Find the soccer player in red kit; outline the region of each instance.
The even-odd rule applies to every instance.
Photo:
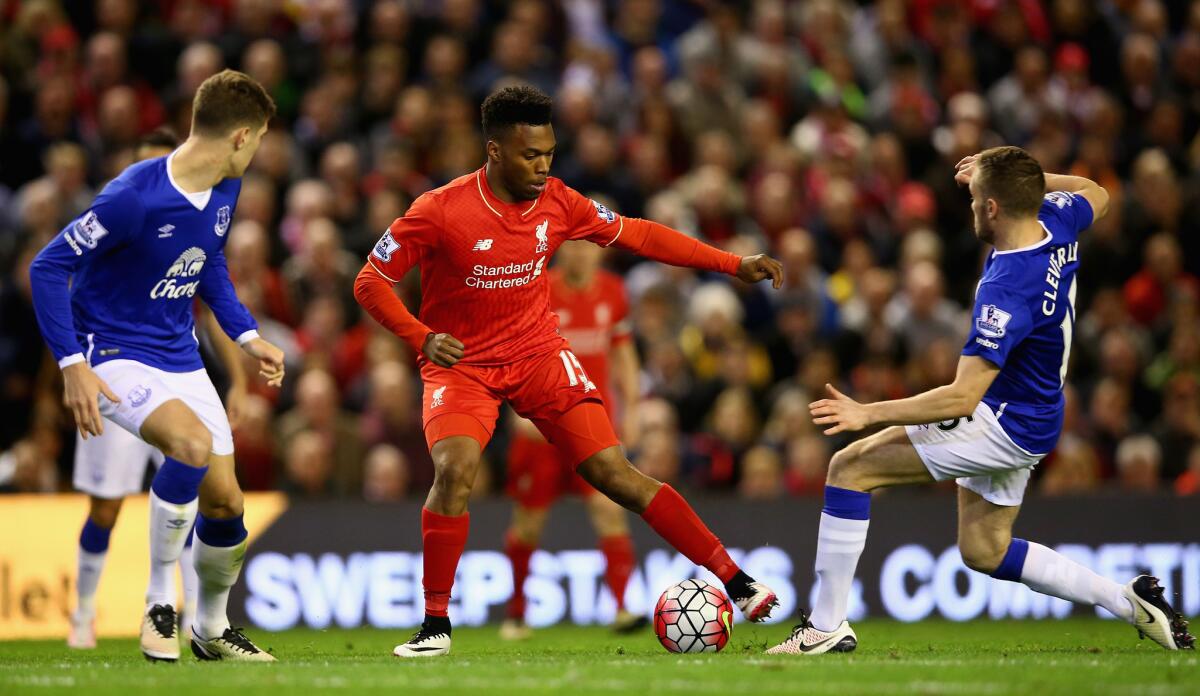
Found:
[[[563,494],[576,494],[582,497],[606,561],[605,581],[617,603],[617,615],[613,627],[618,633],[632,632],[649,624],[648,617],[627,611],[622,600],[636,560],[625,510],[587,483],[574,469],[575,462],[563,459],[530,421],[515,416],[513,438],[509,449],[507,494],[514,500],[513,518],[505,538],[505,552],[512,566],[514,592],[499,633],[502,639],[519,640],[532,635],[525,621],[526,602],[523,589],[532,556],[545,526],[550,506]],[[621,277],[600,268],[604,249],[586,241],[568,241],[560,247],[548,276],[551,309],[558,318],[559,329],[598,391],[614,424],[619,411],[625,427],[619,429],[625,447],[635,447],[639,370],[637,354],[633,344],[625,290]],[[620,394],[620,405],[611,397],[610,385]]]
[[[451,589],[468,530],[467,502],[483,449],[492,436],[500,404],[506,400],[518,414],[528,418],[588,483],[644,520],[675,549],[716,575],[749,621],[762,621],[776,604],[775,593],[743,572],[683,498],[671,487],[641,474],[625,458],[596,386],[559,332],[549,303],[546,264],[562,242],[579,239],[620,247],[652,260],[723,273],[754,283],[771,277],[775,288],[782,286],[782,265],[765,255],[741,257],[721,251],[653,222],[622,217],[548,176],[555,148],[551,99],[536,89],[511,86],[488,96],[481,109],[488,156],[484,167],[419,197],[379,240],[355,282],[355,296],[369,314],[420,352],[424,430],[435,466],[435,478],[422,513],[425,619],[420,630],[393,652],[402,657],[445,655],[451,648],[451,627],[447,612]],[[414,265],[421,268],[422,302],[419,318],[412,316],[392,288]]]

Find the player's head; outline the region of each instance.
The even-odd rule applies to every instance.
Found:
[[[225,175],[233,177],[241,177],[249,165],[276,110],[273,100],[259,83],[244,73],[231,70],[225,70],[206,79],[197,90],[193,104],[192,137],[221,143],[227,146],[228,159]]]
[[[995,228],[998,222],[1020,220],[1036,216],[1045,192],[1045,178],[1040,164],[1025,150],[1012,146],[1000,146],[983,151],[978,157],[969,187],[977,237],[984,242],[993,243],[995,239]]]
[[[135,160],[140,161],[168,155],[178,146],[178,138],[173,130],[167,127],[160,127],[140,139],[135,150]]]
[[[482,106],[482,126],[486,138],[489,165],[497,170],[507,191],[518,200],[532,200],[539,196],[545,185],[554,153],[556,141],[552,125],[552,102],[549,96],[534,87],[516,86],[500,89],[486,98]]]

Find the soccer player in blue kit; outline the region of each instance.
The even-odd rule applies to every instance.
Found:
[[[198,293],[211,310],[224,332],[260,363],[260,374],[277,387],[284,377],[283,352],[258,336],[255,320],[237,298],[222,254],[244,174],[276,109],[260,84],[240,72],[226,70],[205,80],[194,96],[191,135],[173,154],[133,164],[101,191],[88,211],[65,228],[36,258],[30,270],[36,316],[43,334],[62,371],[66,403],[83,438],[103,434],[102,416],[160,450],[166,456],[152,483],[150,497],[151,564],[169,569],[178,559],[195,519],[194,562],[199,582],[191,646],[198,659],[267,662],[275,659],[229,625],[226,613],[229,592],[240,572],[246,546],[242,493],[235,478],[232,435],[225,409],[203,367],[194,331],[193,302]],[[147,659],[173,661],[179,658],[175,608],[168,599],[149,596],[142,622],[141,649]]]
[[[1055,448],[1063,423],[1064,386],[1075,317],[1076,275],[1079,265],[1079,234],[1107,213],[1109,197],[1105,189],[1085,178],[1043,173],[1040,164],[1020,147],[997,147],[963,159],[956,167],[955,181],[970,188],[976,237],[993,246],[977,288],[972,326],[953,383],[905,399],[861,404],[827,385],[829,397],[810,404],[811,416],[827,435],[889,426],[838,451],[830,462],[815,562],[817,585],[814,609],[771,654],[811,655],[855,650],[858,638],[846,619],[853,574],[866,541],[871,491],[882,487],[956,479],[958,486],[958,545],[965,565],[999,579],[1023,583],[1039,593],[1105,608],[1169,651],[1193,646],[1186,622],[1166,601],[1157,579],[1143,574],[1123,586],[1042,545],[1011,536],[1031,468]]]

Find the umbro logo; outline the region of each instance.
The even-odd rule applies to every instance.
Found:
[[[473,247],[473,251],[487,251],[491,249],[493,245],[493,239],[479,239]]]
[[[167,525],[174,529],[181,529],[188,524],[188,519],[171,519],[167,521]]]
[[[172,224],[167,224],[158,228],[159,235],[157,236],[160,238],[167,238],[172,236],[172,232],[176,227]]]

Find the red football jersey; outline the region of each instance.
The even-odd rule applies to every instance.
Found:
[[[560,334],[567,340],[591,381],[596,384],[607,404],[611,404],[609,358],[612,347],[631,340],[631,328],[628,316],[628,302],[621,277],[600,269],[587,287],[577,288],[568,284],[559,270],[553,268],[549,274],[550,300],[552,309],[557,316]]]
[[[547,266],[556,249],[567,239],[584,239],[606,246],[618,239],[625,224],[624,218],[550,177],[539,199],[508,205],[491,192],[483,168],[417,198],[404,216],[393,223],[368,257],[373,266],[384,278],[397,283],[413,265],[420,266],[422,290],[421,322],[435,332],[451,334],[465,345],[464,365],[503,365],[531,355],[560,350],[564,343],[550,306]]]

